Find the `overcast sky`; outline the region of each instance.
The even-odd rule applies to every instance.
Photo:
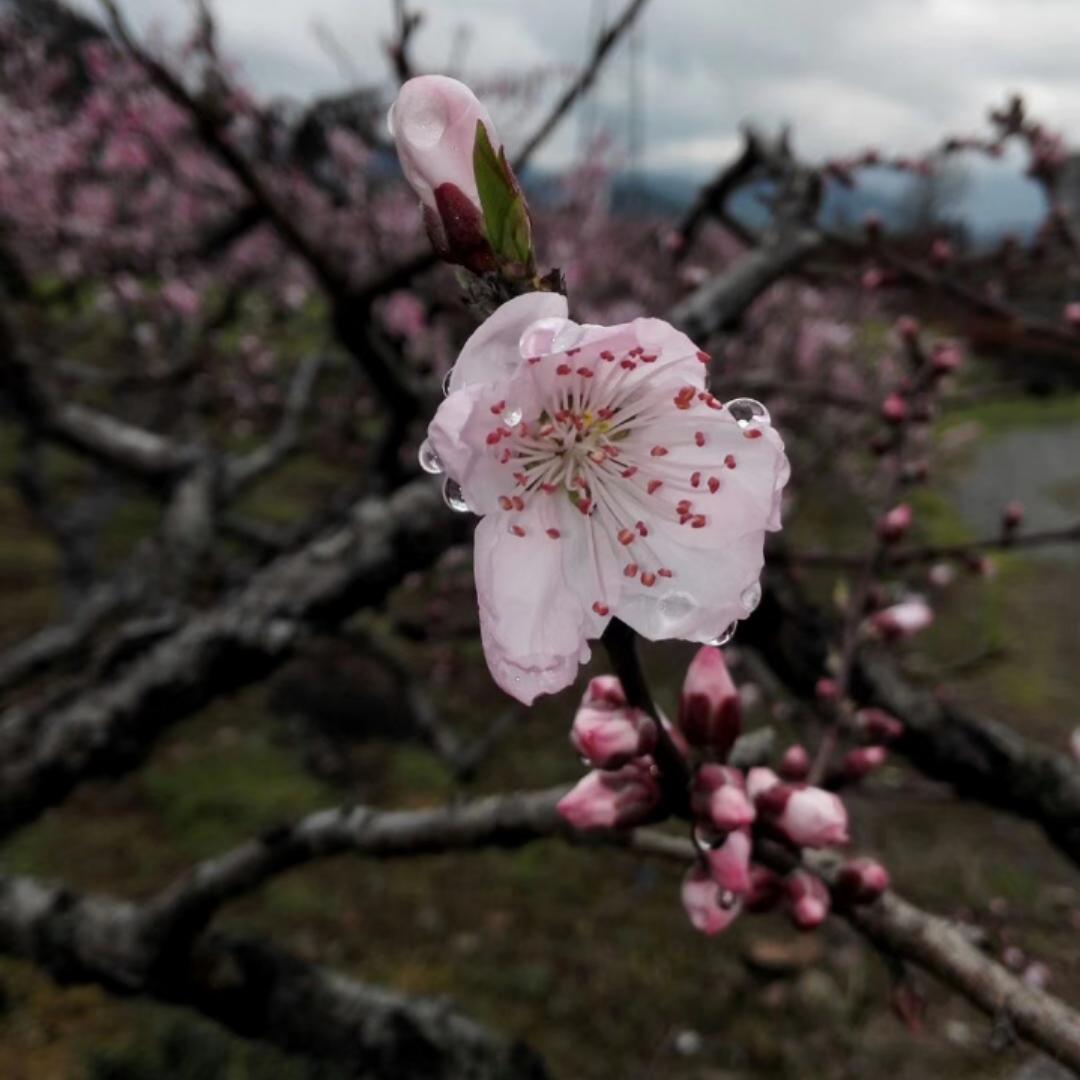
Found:
[[[1022,90],[1036,113],[1052,125],[1080,132],[1080,0],[659,0],[650,0],[636,36],[645,167],[710,169],[724,159],[734,144],[739,123],[747,118],[767,125],[792,122],[801,151],[814,156],[841,154],[873,143],[904,152],[918,151],[946,132],[978,130],[987,105]],[[300,98],[343,89],[349,82],[343,65],[369,78],[387,71],[379,43],[390,32],[390,0],[216,0],[224,45],[260,90]],[[444,70],[462,32],[468,34],[463,70],[466,80],[542,67],[580,64],[587,50],[588,32],[599,14],[615,15],[621,0],[411,0],[428,15],[416,42],[416,60],[425,70]],[[632,58],[625,42],[611,59],[591,109],[621,141],[626,139]],[[182,0],[120,0],[134,23],[179,32],[189,12]],[[558,166],[572,157],[582,131],[572,121],[550,142],[541,163]],[[523,118],[495,113],[509,142]],[[344,60],[336,62],[315,28],[330,36]]]

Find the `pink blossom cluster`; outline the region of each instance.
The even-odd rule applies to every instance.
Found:
[[[871,859],[854,859],[843,864],[830,889],[820,877],[800,863],[803,851],[847,844],[849,815],[838,793],[806,782],[810,762],[802,747],[789,747],[777,772],[768,767],[739,768],[728,761],[742,727],[740,698],[720,649],[706,645],[699,650],[686,672],[675,726],[629,703],[620,681],[612,675],[592,678],[573,722],[570,741],[592,768],[558,804],[564,820],[577,829],[626,829],[661,820],[672,811],[655,750],[662,739],[685,765],[689,779],[687,810],[698,858],[683,881],[682,903],[693,927],[712,936],[730,925],[742,911],[760,913],[784,904],[796,926],[808,930],[826,919],[834,900],[847,904],[872,901],[888,887],[888,873]],[[847,780],[859,780],[885,759],[882,746],[864,746],[844,757],[842,773]],[[860,721],[866,734],[883,735],[886,723],[894,720],[878,710],[867,710]],[[788,869],[777,869],[778,859],[765,854],[770,845]]]

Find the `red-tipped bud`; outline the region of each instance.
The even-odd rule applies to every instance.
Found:
[[[741,895],[745,894],[750,887],[749,864],[752,844],[749,832],[745,830],[738,830],[728,834],[722,844],[708,849],[705,854],[713,878],[723,891]]]
[[[933,611],[922,599],[913,598],[891,606],[876,613],[870,618],[870,625],[884,640],[891,641],[911,637],[929,627],[933,621]]]
[[[795,869],[785,879],[785,889],[791,908],[792,921],[800,929],[807,930],[815,928],[825,921],[830,911],[831,903],[828,890],[818,877],[802,869]]]
[[[921,327],[919,322],[915,317],[905,315],[898,318],[896,325],[896,329],[902,340],[910,342],[915,340],[920,332]]]
[[[747,912],[760,913],[771,911],[783,899],[785,892],[783,879],[770,869],[759,865],[751,865],[749,875],[750,887],[743,901],[744,908]]]
[[[936,342],[931,350],[930,357],[932,368],[936,373],[942,375],[954,372],[962,366],[963,360],[963,352],[960,346],[954,342]]]
[[[841,763],[841,769],[844,776],[850,781],[858,781],[877,769],[884,763],[887,757],[887,750],[881,745],[871,745],[853,749],[845,754]]]
[[[696,863],[687,873],[682,884],[681,897],[684,909],[693,927],[701,933],[712,936],[726,929],[737,917],[741,908],[739,897],[733,893],[723,891],[705,866]]]
[[[810,771],[811,763],[809,755],[805,748],[799,744],[794,744],[785,751],[779,766],[780,775],[786,780],[793,782],[799,782],[805,780]]]
[[[846,862],[838,872],[835,884],[835,891],[838,897],[848,904],[863,904],[873,902],[890,887],[890,876],[882,864],[872,859],[863,857]]]
[[[834,704],[839,700],[840,694],[840,689],[838,684],[835,679],[828,677],[820,677],[815,684],[815,696],[820,703],[828,705]]]
[[[741,709],[739,695],[727,669],[722,652],[714,646],[703,646],[695,656],[686,673],[679,704],[678,725],[690,744],[700,748],[710,748],[723,757],[727,754],[741,730]]]
[[[901,737],[904,732],[904,726],[901,721],[882,709],[876,708],[867,708],[857,711],[855,718],[855,727],[860,736],[874,742],[891,742]]]
[[[951,244],[946,240],[942,238],[937,238],[932,242],[930,252],[930,260],[937,266],[942,267],[946,265],[951,261],[953,254]]]
[[[620,707],[604,705],[583,705],[576,714],[571,731],[571,742],[582,756],[595,768],[614,769],[626,764],[633,759],[649,753],[655,748],[657,736],[655,724],[643,711],[626,706]]]
[[[591,678],[582,699],[582,705],[608,704],[614,706],[625,706],[627,702],[621,683],[617,676],[611,675],[602,675]]]
[[[904,398],[896,393],[890,393],[883,401],[881,407],[881,416],[889,424],[899,424],[904,422],[908,415],[908,407]]]
[[[797,846],[814,848],[844,844],[848,839],[848,817],[843,802],[832,792],[812,786],[797,787],[779,783],[764,791],[756,800],[757,811]]]
[[[894,507],[880,517],[876,527],[877,533],[881,540],[890,544],[898,542],[908,533],[913,521],[913,513],[910,505],[903,503]]]
[[[562,817],[572,826],[579,829],[628,828],[642,824],[648,819],[660,801],[660,789],[649,765],[643,762],[634,762],[614,771],[592,771],[586,774],[571,791],[559,801],[557,808]]]
[[[721,832],[730,832],[750,825],[756,817],[756,811],[746,792],[744,778],[740,770],[707,762],[696,770],[691,791],[691,808],[696,817]]]
[[[1007,532],[1013,532],[1022,524],[1024,516],[1024,507],[1022,503],[1014,500],[1008,503],[1004,508],[1002,512],[1002,527]]]

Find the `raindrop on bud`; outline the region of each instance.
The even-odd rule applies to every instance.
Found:
[[[444,501],[451,510],[461,513],[469,512],[470,508],[464,497],[462,490],[459,484],[451,478],[447,477],[444,482],[442,492]]]
[[[425,439],[419,447],[418,456],[419,465],[423,471],[431,475],[441,475],[445,470],[442,462],[429,440]]]
[[[741,428],[745,428],[751,423],[759,423],[766,424],[770,423],[770,416],[765,406],[756,400],[749,398],[739,398],[728,402],[726,406],[727,410]]]
[[[512,407],[507,409],[502,418],[504,424],[509,428],[513,428],[521,423],[523,414],[520,408]]]
[[[715,647],[721,647],[728,644],[733,638],[735,634],[737,626],[737,622],[733,622],[728,626],[716,637],[705,643]]]

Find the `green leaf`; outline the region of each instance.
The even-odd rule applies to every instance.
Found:
[[[531,269],[533,262],[530,221],[525,201],[503,152],[494,149],[482,120],[478,121],[473,155],[474,173],[483,214],[485,231],[492,249],[500,260],[520,264]]]

